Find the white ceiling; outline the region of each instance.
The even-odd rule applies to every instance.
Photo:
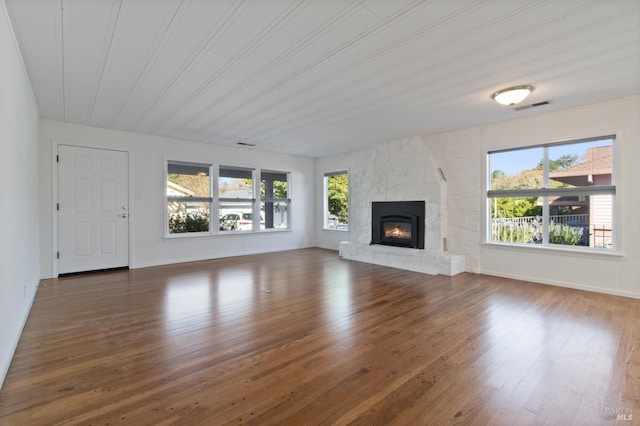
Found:
[[[314,0],[5,0],[27,67],[42,118],[218,144],[252,143],[260,150],[314,156],[334,154],[408,136],[438,133],[640,93],[640,0]],[[525,103],[551,100],[550,105],[518,112],[491,101],[491,92],[517,84],[534,84],[535,90]]]

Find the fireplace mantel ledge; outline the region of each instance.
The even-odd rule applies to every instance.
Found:
[[[345,259],[408,270],[433,275],[441,274],[451,276],[464,272],[465,268],[465,256],[443,251],[439,252],[427,250],[405,248],[382,245],[372,245],[346,241],[339,242],[339,256]]]

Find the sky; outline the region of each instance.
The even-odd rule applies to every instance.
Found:
[[[543,157],[543,148],[541,147],[527,149],[503,152],[491,154],[490,161],[490,171],[501,170],[508,176],[518,175],[521,171],[535,168],[539,162]],[[608,146],[612,144],[612,140],[599,140],[595,141],[577,144],[561,145],[549,147],[549,158],[553,160],[558,158],[566,154],[577,154],[579,162],[588,148],[595,147]]]

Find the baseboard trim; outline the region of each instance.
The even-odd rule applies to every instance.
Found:
[[[269,249],[252,251],[232,252],[225,253],[217,256],[204,256],[176,259],[147,262],[137,262],[130,268],[133,269],[144,268],[158,266],[170,265],[174,264],[194,262],[235,257],[270,253],[294,250],[312,248],[315,246],[310,245],[308,246],[302,246],[282,247],[275,250],[273,248]]]
[[[482,274],[505,278],[536,283],[538,284],[549,285],[586,291],[612,295],[632,298],[636,299],[640,299],[640,293],[637,293],[600,287],[588,286],[567,282],[535,278],[528,276],[523,276],[516,274],[511,274],[481,269],[478,273]]]
[[[9,348],[10,350],[6,353],[1,365],[0,366],[0,390],[2,389],[5,380],[9,370],[15,353],[32,308],[39,286],[39,282],[35,288],[29,301],[28,306],[24,314],[16,336],[15,335],[13,343]]]

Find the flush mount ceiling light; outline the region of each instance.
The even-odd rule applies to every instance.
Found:
[[[521,102],[534,90],[533,86],[527,85],[520,85],[500,90],[492,94],[490,97],[500,104],[509,106],[517,104]]]

